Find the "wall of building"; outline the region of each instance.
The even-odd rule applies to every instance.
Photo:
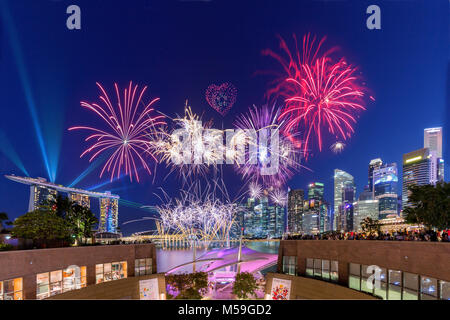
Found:
[[[339,285],[323,281],[302,277],[276,273],[268,273],[266,277],[266,288],[265,293],[270,295],[271,291],[273,278],[285,279],[286,280],[291,280],[291,289],[290,300],[303,299],[377,299],[370,295],[353,290]]]
[[[432,242],[392,241],[358,240],[284,240],[280,242],[278,265],[278,271],[281,272],[282,268],[282,256],[297,256],[297,275],[305,275],[306,271],[306,259],[309,258],[338,261],[338,283],[347,286],[349,274],[349,263],[354,263],[368,265],[376,265],[380,267],[412,273],[448,281],[450,281],[450,268],[448,268],[448,261],[450,261],[450,243]]]
[[[0,252],[0,281],[17,278],[23,278],[23,295],[24,299],[36,299],[36,274],[64,269],[71,265],[86,266],[87,276],[87,285],[94,285],[96,281],[96,264],[124,261],[127,261],[127,276],[130,277],[134,276],[135,259],[146,258],[152,258],[152,269],[156,274],[156,249],[154,244],[131,244],[127,245],[108,245],[60,248],[25,250],[19,250]]]
[[[154,274],[145,276],[127,278],[109,282],[101,283],[100,284],[56,295],[47,299],[48,300],[89,300],[106,299],[110,300],[127,299],[139,300],[139,281],[154,278],[158,278],[159,292],[159,296],[166,294],[165,285],[165,274]]]

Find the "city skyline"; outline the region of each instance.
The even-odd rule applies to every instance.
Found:
[[[335,154],[327,147],[320,153],[314,149],[304,165],[311,170],[303,169],[285,185],[293,189],[304,189],[312,182],[324,183],[324,199],[333,205],[333,170],[338,168],[354,175],[357,197],[367,183],[367,167],[370,160],[380,158],[387,163],[396,162],[401,180],[403,154],[422,148],[424,128],[443,127],[444,140],[447,133],[445,108],[449,106],[445,85],[448,81],[445,36],[432,31],[445,25],[445,21],[431,18],[443,10],[440,3],[413,7],[407,14],[397,9],[393,15],[388,9],[395,4],[385,4],[384,29],[377,33],[367,30],[362,22],[365,10],[364,4],[355,3],[350,7],[331,3],[325,8],[317,3],[290,3],[284,6],[270,5],[256,9],[250,4],[239,8],[253,15],[238,19],[247,32],[242,34],[239,27],[228,28],[225,20],[209,18],[217,13],[232,14],[237,7],[213,3],[195,8],[183,3],[146,6],[142,0],[132,12],[138,16],[132,19],[121,16],[128,8],[124,5],[106,8],[99,4],[85,2],[81,4],[88,17],[110,16],[123,23],[112,23],[109,36],[102,38],[104,21],[86,20],[86,29],[77,34],[58,27],[60,21],[45,18],[66,9],[61,3],[51,1],[38,5],[31,0],[26,7],[9,1],[6,16],[0,64],[4,71],[0,75],[0,91],[6,104],[15,108],[7,108],[1,122],[0,142],[1,148],[0,165],[2,174],[14,174],[18,176],[43,177],[61,184],[88,190],[110,191],[125,200],[144,205],[159,205],[159,200],[154,194],[163,186],[172,197],[178,194],[178,178],[173,174],[164,180],[167,172],[161,165],[153,176],[145,176],[140,185],[125,178],[109,183],[108,177],[98,178],[104,160],[91,163],[79,156],[87,146],[81,133],[66,131],[70,127],[83,123],[90,114],[81,109],[80,101],[98,98],[95,82],[100,81],[110,89],[115,81],[124,86],[131,80],[141,86],[149,85],[150,97],[161,97],[161,110],[169,115],[182,114],[186,98],[197,114],[203,114],[204,120],[214,119],[217,127],[229,127],[237,115],[244,113],[254,104],[260,106],[267,102],[264,96],[269,78],[255,74],[268,68],[276,70],[280,66],[260,54],[266,48],[278,48],[277,33],[289,40],[294,32],[299,37],[309,32],[326,37],[331,46],[339,46],[342,53],[358,66],[375,98],[360,115],[352,138],[347,140],[341,153]],[[13,220],[27,211],[29,190],[0,177],[0,210],[7,212]],[[208,106],[203,94],[211,83],[219,83],[232,82],[237,88],[236,104],[224,118]],[[119,204],[119,226],[125,221],[141,217],[149,213]],[[237,193],[244,183],[239,176],[231,174],[232,168],[226,167],[224,171],[231,192]],[[127,224],[122,231],[129,234],[142,228],[135,224]],[[143,34],[150,40],[141,47],[134,44]],[[32,12],[42,12],[43,20],[26,18]],[[117,49],[115,37],[123,38],[127,46]],[[405,25],[399,22],[412,19],[423,21],[417,25]],[[116,51],[124,60],[120,63],[106,52]],[[34,44],[35,30],[42,30],[39,45]],[[448,159],[448,148],[444,142],[444,159]],[[399,35],[406,32],[411,36],[398,39]],[[184,52],[185,45],[190,45],[191,51]],[[261,27],[261,21],[271,22]],[[83,50],[87,44],[93,50]],[[427,61],[426,66],[416,61]],[[447,161],[445,171],[450,172]],[[421,19],[424,14],[431,19]]]

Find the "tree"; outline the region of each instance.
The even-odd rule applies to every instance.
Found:
[[[430,228],[436,228],[442,230],[450,228],[450,183],[442,182],[435,185],[421,185],[423,186],[414,185],[407,187],[410,193],[408,196],[408,200],[411,205],[410,205],[402,210],[406,216],[406,221],[409,223],[417,223],[422,224]]]
[[[64,240],[69,241],[71,236],[70,227],[64,219],[58,216],[53,211],[38,209],[21,216],[15,220],[13,224],[14,226],[11,232],[12,236],[16,238],[29,239],[33,240],[33,245],[41,241],[45,244],[47,244],[52,240]]]
[[[232,292],[234,294],[240,299],[247,299],[249,295],[250,296],[255,296],[255,291],[258,287],[257,282],[253,275],[251,273],[247,272],[237,273],[235,280]]]
[[[372,218],[368,217],[366,217],[360,224],[363,231],[371,233],[378,232],[380,231],[380,227],[381,227],[378,221],[379,220],[373,220]]]
[[[178,292],[176,299],[202,299],[202,292],[207,289],[208,285],[208,274],[204,272],[195,272],[197,273],[185,274],[173,274],[166,276],[166,283],[171,286],[174,290]]]
[[[12,222],[9,221],[9,218],[7,214],[3,212],[0,212],[0,232],[4,227],[5,229],[5,225],[12,225]]]
[[[55,199],[53,197],[49,199],[44,201],[39,207],[40,209],[47,210],[51,210],[55,212],[58,217],[64,218],[72,213],[74,206],[78,204],[72,201],[67,197],[63,197],[62,195],[58,194]]]
[[[82,238],[86,239],[92,237],[93,233],[92,230],[94,225],[98,223],[98,220],[89,208],[76,204],[74,204],[65,216],[65,220],[68,222],[72,235],[75,236],[77,243],[80,243]]]

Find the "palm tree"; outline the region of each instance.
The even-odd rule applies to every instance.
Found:
[[[8,217],[7,213],[3,212],[0,212],[0,231],[5,228],[4,225],[12,225],[12,222],[9,221],[9,217]]]

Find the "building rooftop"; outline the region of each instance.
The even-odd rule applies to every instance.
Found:
[[[5,175],[6,178],[10,180],[24,184],[31,185],[37,185],[54,189],[61,192],[70,193],[74,193],[86,195],[90,197],[119,199],[120,197],[109,192],[95,192],[81,189],[77,188],[66,187],[62,185],[58,185],[54,183],[48,181],[44,178],[39,177],[37,178],[25,177],[21,177],[13,175]]]

